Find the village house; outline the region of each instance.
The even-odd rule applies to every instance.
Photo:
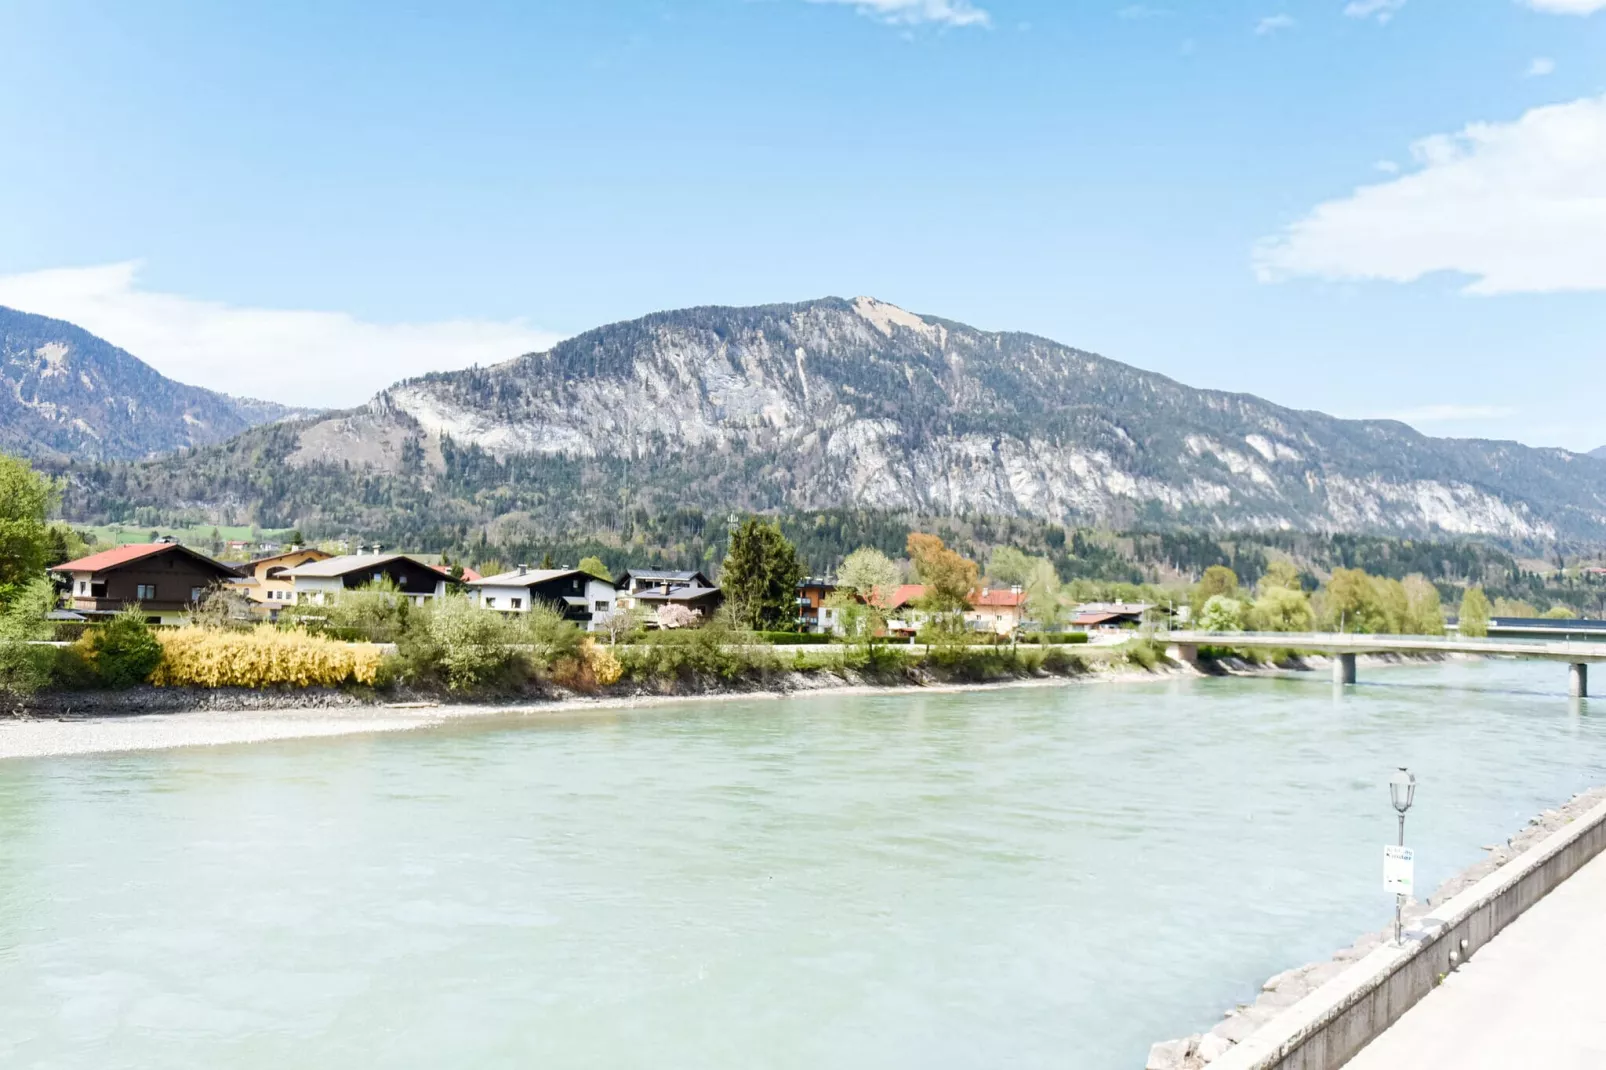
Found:
[[[832,580],[822,577],[808,577],[799,582],[797,589],[798,625],[805,632],[817,634],[828,634],[837,630],[834,610],[824,603],[837,590],[837,586]]]
[[[289,551],[257,558],[236,567],[242,578],[230,582],[228,586],[246,596],[259,611],[275,617],[279,609],[296,602],[294,578],[289,575],[291,569],[302,565],[332,559],[331,553],[310,547],[298,547]]]
[[[185,622],[192,607],[199,602],[210,588],[239,579],[237,571],[171,539],[154,543],[125,545],[52,567],[52,574],[67,581],[67,607],[88,618],[111,616],[130,606],[138,605],[152,623],[176,624]]]
[[[359,553],[325,558],[287,569],[283,575],[292,582],[296,603],[320,605],[340,592],[387,581],[393,582],[401,594],[416,604],[445,596],[450,578],[442,568],[406,554],[390,553]]]
[[[971,630],[1009,636],[1019,629],[1024,619],[1028,599],[1019,585],[1006,590],[992,589],[971,592],[969,599],[970,608],[965,614],[966,625]]]
[[[1149,604],[1135,603],[1090,603],[1077,606],[1070,622],[1072,628],[1089,632],[1100,631],[1110,632],[1136,629],[1141,625],[1146,614],[1155,607]]]
[[[515,570],[466,582],[472,598],[483,608],[505,613],[528,613],[535,604],[542,603],[557,609],[566,617],[588,631],[596,630],[614,611],[617,591],[613,583],[575,569],[531,569],[521,566]]]
[[[882,600],[881,607],[886,619],[886,630],[889,635],[912,639],[928,619],[928,614],[915,605],[926,593],[924,585],[915,584],[902,584]]]
[[[618,592],[619,609],[638,608],[649,614],[655,614],[659,608],[669,605],[681,605],[708,620],[723,602],[723,593],[701,571],[627,570],[614,582]]]

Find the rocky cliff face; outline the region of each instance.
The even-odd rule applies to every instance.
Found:
[[[616,505],[814,509],[849,504],[943,515],[987,513],[1079,522],[1461,534],[1527,539],[1606,536],[1606,470],[1577,454],[1498,442],[1433,439],[1392,421],[1349,421],[1283,408],[1251,396],[1205,391],[1037,337],[986,332],[864,298],[745,309],[705,308],[659,314],[589,332],[544,352],[490,368],[435,375],[395,385],[362,410],[301,426],[287,462],[297,467],[353,465],[376,474],[412,472],[443,487],[525,486],[551,510]]]
[[[340,530],[382,530],[400,514],[417,530],[462,531],[508,513],[545,528],[614,528],[631,511],[874,508],[943,516],[985,513],[1114,526],[1478,535],[1520,540],[1606,540],[1606,466],[1582,455],[1499,442],[1432,439],[1394,421],[1347,421],[1283,408],[1251,396],[1205,391],[1034,336],[986,332],[860,297],[754,308],[703,308],[663,313],[590,331],[550,350],[488,368],[438,374],[397,384],[357,411],[260,427],[216,447],[149,464],[79,471],[72,503],[83,515],[108,515],[145,505],[280,524],[324,521]]]
[[[217,443],[258,424],[293,415],[297,411],[269,402],[240,399],[171,381],[130,354],[66,322],[0,307],[0,450],[38,459],[133,459],[186,447]]]

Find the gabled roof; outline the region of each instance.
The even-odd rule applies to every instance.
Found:
[[[622,575],[620,586],[632,579],[654,582],[664,582],[686,584],[699,583],[705,586],[712,586],[710,579],[700,571],[688,571],[645,569],[627,569]]]
[[[901,608],[923,597],[926,593],[924,585],[914,584],[904,584],[896,588],[892,593],[884,608],[891,610]]]
[[[515,570],[467,582],[469,586],[482,587],[498,586],[503,587],[529,587],[576,575],[583,576],[589,580],[598,578],[588,573],[584,573],[577,569],[526,569],[522,571]]]
[[[354,572],[380,567],[393,562],[402,561],[437,572],[435,567],[420,561],[407,554],[391,553],[380,554],[341,555],[324,560],[308,563],[286,570],[285,575],[295,578],[339,578]]]
[[[288,550],[252,559],[246,562],[240,567],[249,568],[290,557],[306,554],[320,555],[316,560],[325,560],[333,557],[334,555],[314,547],[302,547],[295,550]]]
[[[466,584],[482,579],[482,575],[475,570],[466,566],[462,566],[461,575],[457,581]],[[453,567],[441,564],[430,566],[451,580]]]
[[[233,568],[178,543],[148,543],[144,544],[131,544],[100,552],[52,567],[51,572],[100,572],[123,567],[134,562],[151,558],[170,552],[180,553],[214,569],[224,575],[237,576],[238,572]]]
[[[719,588],[693,585],[671,587],[668,591],[657,589],[650,589],[635,593],[630,596],[640,601],[684,602],[698,601],[719,593]]]
[[[1025,604],[1027,600],[1025,593],[1008,590],[991,589],[972,592],[969,600],[971,605],[975,607],[998,608],[1014,608]]]

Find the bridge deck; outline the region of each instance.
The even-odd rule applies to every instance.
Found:
[[[1426,636],[1369,635],[1347,633],[1221,633],[1190,631],[1157,632],[1157,641],[1186,646],[1219,646],[1266,649],[1290,649],[1328,654],[1395,653],[1458,653],[1542,659],[1573,663],[1606,662],[1606,643],[1586,640],[1496,639]]]

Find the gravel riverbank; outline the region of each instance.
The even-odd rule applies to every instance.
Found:
[[[1020,687],[1052,687],[1198,677],[1200,668],[1164,662],[1150,670],[1097,664],[1089,671],[1070,676],[1045,676],[978,684],[910,683],[886,685],[825,671],[785,673],[766,686],[695,688],[665,695],[645,688],[590,697],[556,690],[545,696],[513,702],[451,703],[421,696],[404,701],[363,697],[331,688],[284,692],[231,689],[140,688],[112,694],[66,693],[38,695],[12,718],[0,717],[0,759],[242,743],[420,729],[457,720],[515,715],[539,716],[647,708],[677,703],[799,697],[823,693],[848,694],[934,693]],[[1265,675],[1300,674],[1325,667],[1327,659],[1313,658],[1288,669],[1231,660],[1206,665],[1206,675]],[[1392,654],[1375,659],[1378,664],[1396,664],[1406,659]]]

